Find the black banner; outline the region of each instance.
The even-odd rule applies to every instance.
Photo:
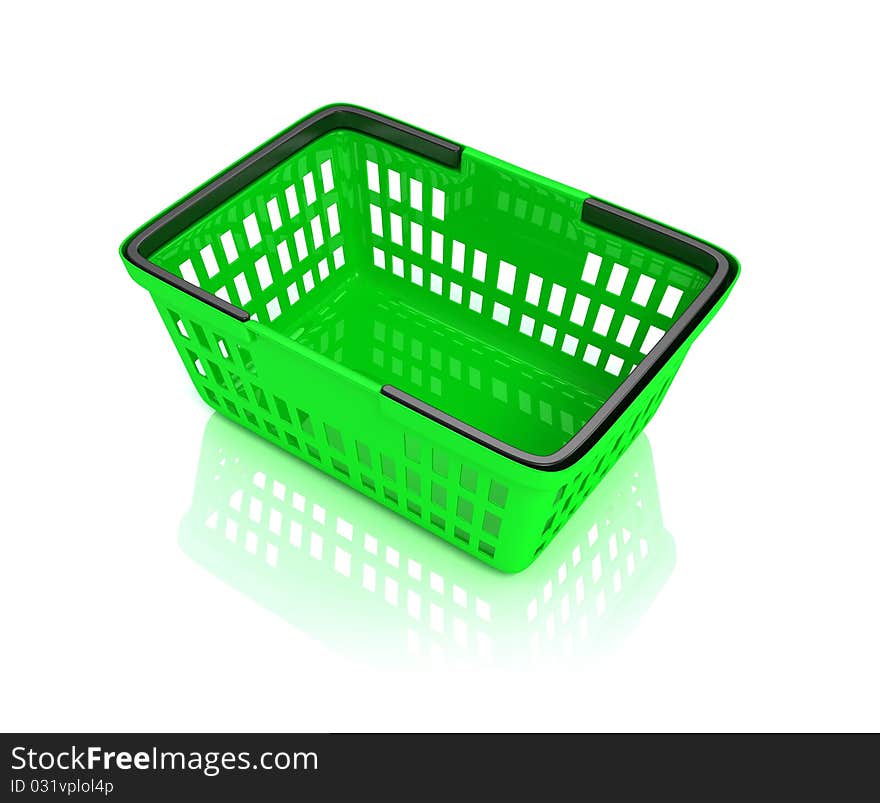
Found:
[[[154,801],[202,800],[289,800],[304,794],[308,800],[466,800],[513,795],[516,800],[575,794],[613,794],[615,798],[652,797],[680,796],[692,789],[704,797],[722,792],[751,799],[758,789],[763,797],[791,798],[797,786],[809,786],[810,796],[835,800],[852,798],[872,787],[860,778],[873,765],[857,750],[850,759],[808,757],[756,749],[755,736],[740,745],[712,751],[712,741],[702,738],[697,753],[681,754],[668,736],[663,736],[665,749],[640,737],[647,750],[626,749],[620,736],[596,735],[402,734],[2,734],[3,775],[1,800]]]

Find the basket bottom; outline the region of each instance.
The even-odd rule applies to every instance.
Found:
[[[584,386],[584,372],[572,366],[567,377],[558,362],[535,365],[535,354],[516,347],[518,339],[532,347],[528,339],[500,326],[498,339],[488,337],[486,331],[464,331],[468,310],[445,310],[452,305],[422,305],[412,298],[399,298],[388,293],[387,287],[356,273],[334,287],[334,291],[313,300],[304,312],[289,319],[279,329],[297,342],[381,384],[390,384],[505,442],[535,454],[550,454],[566,443],[600,407],[614,386],[600,377],[596,387]]]

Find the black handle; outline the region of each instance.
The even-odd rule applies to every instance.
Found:
[[[639,364],[599,409],[565,445],[551,455],[532,454],[497,439],[391,385],[382,386],[382,394],[447,428],[512,460],[533,468],[548,471],[561,470],[575,463],[591,449],[611,427],[621,414],[639,395],[710,311],[735,279],[738,267],[732,256],[704,242],[596,198],[588,198],[583,202],[582,221],[695,267],[710,276],[708,283],[689,307],[682,313],[659,343]]]
[[[334,105],[325,108],[282,132],[259,150],[239,161],[219,176],[196,190],[156,220],[136,232],[122,247],[125,258],[142,270],[241,321],[247,321],[250,316],[245,310],[209,293],[151,262],[149,257],[176,236],[230,198],[297,152],[329,132],[340,129],[353,130],[385,141],[452,168],[460,168],[462,147],[457,144],[385,116],[351,105]]]
[[[681,232],[667,227],[599,199],[590,197],[584,201],[581,217],[583,222],[618,235],[631,242],[638,244],[695,267],[712,277],[727,271],[727,258],[718,250]]]

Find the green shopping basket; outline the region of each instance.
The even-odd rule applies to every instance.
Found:
[[[301,120],[141,227],[121,245],[121,254],[131,276],[150,292],[199,395],[213,408],[500,570],[521,571],[542,551],[652,417],[692,342],[725,299],[739,270],[733,257],[712,245],[507,163],[362,108],[333,104]]]

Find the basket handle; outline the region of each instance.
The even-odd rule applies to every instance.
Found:
[[[695,267],[710,277],[704,288],[658,343],[599,409],[567,443],[551,455],[538,455],[526,452],[462,421],[391,385],[383,385],[381,393],[398,404],[514,461],[541,470],[560,470],[573,465],[594,446],[706,318],[736,278],[739,265],[731,255],[705,242],[597,198],[589,197],[583,202],[582,221]]]
[[[723,284],[729,268],[726,256],[708,244],[637,214],[595,197],[584,199],[581,216],[582,222],[617,235],[633,243],[640,245],[697,268],[711,277],[718,277],[718,284]]]
[[[215,308],[241,321],[247,321],[250,316],[245,310],[211,294],[153,263],[148,258],[164,245],[244,188],[317,139],[335,130],[343,129],[356,131],[387,142],[454,169],[460,168],[462,149],[460,145],[394,119],[353,105],[336,104],[321,109],[282,132],[260,148],[196,190],[163,214],[136,232],[122,245],[121,252],[125,259],[145,272]]]

